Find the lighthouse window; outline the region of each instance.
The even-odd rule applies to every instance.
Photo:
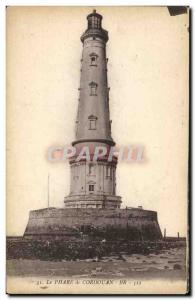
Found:
[[[90,95],[93,96],[97,96],[97,84],[94,82],[92,82],[89,84],[90,88]]]
[[[92,20],[93,19],[89,18],[88,23],[88,28],[91,28],[92,26]]]
[[[91,57],[91,65],[94,65],[96,61],[96,57]]]
[[[99,22],[98,23],[98,18],[94,17],[92,19],[92,24],[93,28],[98,28]]]
[[[97,117],[96,117],[92,115],[88,117],[89,121],[89,130],[96,130],[96,125]]]
[[[94,87],[91,87],[91,95],[96,95],[96,88],[97,90],[96,86],[92,86]]]
[[[98,19],[96,17],[94,20],[94,24],[95,26],[93,27],[98,28]]]
[[[98,55],[95,53],[91,53],[90,56],[90,65],[93,66],[97,66],[97,61]]]
[[[89,175],[93,175],[94,173],[94,165],[93,164],[89,164]]]
[[[89,123],[90,121],[89,126],[90,131],[91,130],[95,130],[96,128],[96,120],[90,120]]]
[[[94,185],[89,185],[89,191],[94,191]]]
[[[110,166],[106,166],[106,177],[111,177],[111,167]]]

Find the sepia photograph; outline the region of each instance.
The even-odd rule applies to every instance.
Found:
[[[189,252],[190,235],[189,208],[189,75],[190,8],[185,6],[7,6],[6,11],[6,157],[7,163],[6,186],[6,290],[8,294],[87,294],[150,295],[154,294],[185,295],[190,291]]]

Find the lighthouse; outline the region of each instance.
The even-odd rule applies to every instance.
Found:
[[[75,121],[76,125],[75,139],[72,143],[75,150],[75,155],[70,158],[70,172],[71,176],[70,185],[70,194],[64,198],[64,208],[48,207],[30,211],[29,218],[24,235],[25,238],[36,239],[56,239],[80,241],[81,237],[84,233],[87,240],[112,240],[133,241],[158,240],[162,239],[162,234],[158,223],[157,212],[150,210],[146,210],[139,206],[136,208],[121,208],[121,197],[116,194],[116,177],[117,157],[113,155],[110,160],[108,155],[115,144],[111,134],[111,124],[109,108],[109,90],[107,78],[107,67],[106,44],[108,40],[108,32],[102,28],[102,16],[94,11],[87,16],[88,26],[86,30],[81,37],[83,48],[81,62],[81,74],[79,90],[78,109],[77,117]],[[97,149],[107,149],[95,159]]]
[[[107,76],[107,65],[108,59],[106,55],[106,44],[108,40],[108,32],[102,28],[102,16],[95,11],[87,16],[88,25],[86,31],[82,34],[81,39],[83,47],[81,62],[81,70],[79,91],[78,108],[76,123],[75,141],[71,144],[77,149],[77,154],[74,158],[70,160],[71,176],[70,193],[68,197],[65,197],[64,203],[66,208],[94,208],[99,209],[104,208],[115,209],[120,208],[121,202],[121,197],[116,196],[116,174],[117,158],[115,157],[110,161],[107,160],[110,147],[115,145],[111,135],[111,124],[109,108],[109,90]],[[83,159],[78,162],[78,153],[83,149],[88,149],[91,160]],[[98,149],[106,149],[105,157],[103,156],[96,161],[93,161],[94,153]]]

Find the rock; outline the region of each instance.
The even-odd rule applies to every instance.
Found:
[[[94,262],[98,262],[99,261],[98,257],[96,257],[91,261]]]

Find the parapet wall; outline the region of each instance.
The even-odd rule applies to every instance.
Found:
[[[68,239],[83,238],[95,239],[104,238],[108,240],[112,239],[143,240],[158,240],[162,238],[162,235],[158,223],[156,211],[150,211],[136,208],[128,209],[118,209],[114,210],[108,209],[69,209],[48,208],[32,211],[30,213],[28,224],[25,232],[24,237],[34,238],[38,237],[45,238],[43,237],[50,238],[51,237]]]

